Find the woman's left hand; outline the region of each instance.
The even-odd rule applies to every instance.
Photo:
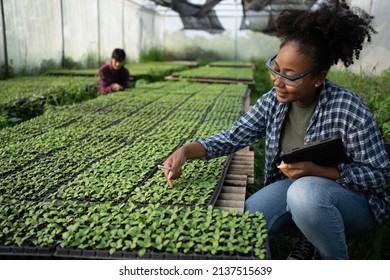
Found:
[[[304,176],[318,176],[326,178],[333,180],[338,180],[340,177],[339,169],[335,166],[321,166],[314,163],[310,161],[304,161],[293,163],[284,163],[283,160],[278,167],[288,178],[293,179],[297,179]]]
[[[315,169],[316,169],[317,165],[310,161],[305,161],[293,163],[285,163],[282,161],[280,165],[278,167],[288,178],[292,179],[296,179],[304,176],[313,175]]]

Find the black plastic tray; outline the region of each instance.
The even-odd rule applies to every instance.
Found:
[[[31,247],[27,247],[5,246],[0,246],[0,256],[9,256],[7,257],[11,258],[14,256],[19,258],[44,257],[52,257],[55,251],[54,247],[49,248]]]
[[[225,253],[221,254],[202,254],[196,253],[186,254],[180,253],[176,254],[163,252],[156,252],[154,251],[145,253],[143,256],[139,256],[137,252],[127,252],[119,251],[109,255],[109,250],[92,250],[70,249],[65,249],[59,248],[54,252],[53,257],[59,258],[74,259],[99,259],[103,260],[112,259],[116,260],[131,259],[142,259],[165,260],[260,260],[252,254],[242,255],[244,254],[236,254],[230,255]],[[270,259],[270,254],[268,254],[269,249],[267,244],[266,249],[266,259]]]

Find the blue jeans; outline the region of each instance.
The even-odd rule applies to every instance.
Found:
[[[267,222],[268,235],[270,239],[285,235],[303,234],[316,247],[317,251],[322,259],[348,259],[348,249],[345,236],[353,236],[363,234],[374,228],[376,224],[370,209],[366,196],[361,192],[352,191],[343,187],[334,181],[322,177],[308,176],[297,179],[285,179],[266,186],[248,198],[245,203],[245,209],[253,213],[258,211],[263,213]]]

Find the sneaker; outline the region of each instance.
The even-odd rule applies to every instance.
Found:
[[[296,242],[293,249],[286,259],[289,260],[309,260],[313,258],[314,252],[314,246],[307,240],[305,236],[300,236]]]
[[[314,260],[321,260],[320,254],[319,253],[316,247],[314,250],[314,251],[313,255],[311,259]]]

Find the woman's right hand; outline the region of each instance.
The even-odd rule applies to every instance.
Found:
[[[179,178],[182,172],[182,167],[187,160],[199,159],[206,156],[207,152],[201,144],[197,142],[193,142],[193,143],[185,145],[178,149],[167,158],[164,163],[164,166],[170,167],[170,170],[164,170],[164,174],[166,179],[171,187],[173,187],[173,180]]]
[[[164,170],[164,175],[168,183],[172,188],[173,186],[173,180],[179,178],[182,172],[182,167],[186,161],[187,160],[186,158],[185,149],[186,148],[182,147],[178,149],[167,158],[164,163],[164,166],[169,167],[170,167],[170,170]]]

